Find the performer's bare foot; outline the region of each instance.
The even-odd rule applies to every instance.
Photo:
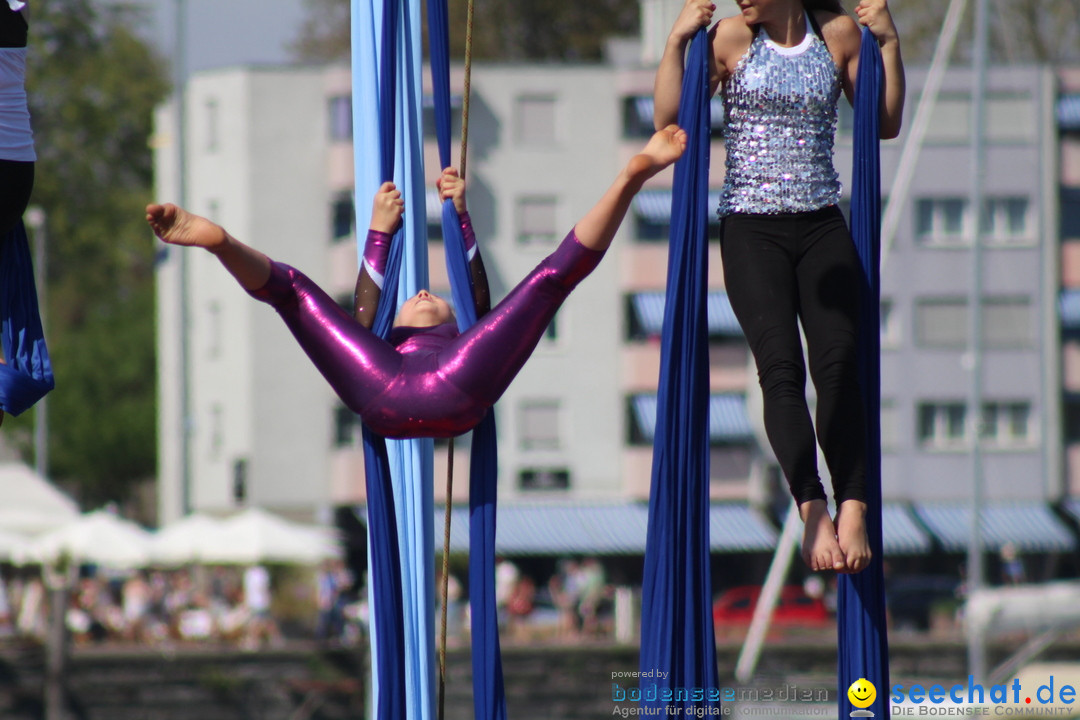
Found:
[[[655,133],[640,153],[634,156],[627,165],[626,172],[630,180],[642,183],[672,164],[681,157],[687,146],[687,133],[676,125],[672,124]]]
[[[802,556],[807,565],[814,571],[832,571],[843,572],[846,568],[844,556],[836,537],[834,524],[828,513],[826,500],[810,500],[799,505],[799,511],[805,525],[802,546]]]
[[[155,234],[164,242],[176,245],[202,247],[212,252],[227,245],[228,236],[223,228],[207,219],[189,212],[172,203],[147,205],[145,218]]]
[[[866,568],[872,556],[867,535],[865,519],[867,508],[865,502],[850,499],[841,502],[836,515],[835,525],[838,543],[839,547],[845,558],[845,572],[856,573]]]

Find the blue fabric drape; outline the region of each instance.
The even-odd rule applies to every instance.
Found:
[[[0,364],[0,408],[13,415],[17,415],[29,408],[55,387],[54,378],[41,323],[34,274],[25,226],[21,220],[2,240],[0,247],[0,337],[7,364]]]
[[[494,588],[495,542],[495,518],[497,503],[497,443],[494,411],[489,411],[478,427],[473,430],[470,464],[470,539],[469,574],[474,710],[476,720],[503,720],[506,716],[505,698]],[[443,167],[450,167],[450,140],[449,41],[446,0],[428,0],[429,49],[435,104],[435,118],[440,160]],[[463,331],[477,321],[473,288],[459,217],[451,199],[443,203],[442,224],[446,261],[459,327]]]
[[[859,373],[867,423],[866,499],[868,507],[867,527],[873,558],[869,567],[859,574],[840,576],[838,591],[838,690],[840,717],[847,717],[853,709],[848,700],[847,691],[851,684],[864,677],[877,688],[877,700],[868,708],[878,717],[888,717],[888,650],[885,617],[882,534],[880,412],[880,231],[881,215],[879,133],[882,80],[882,63],[877,41],[868,29],[864,29],[854,99],[854,160],[852,184],[851,230],[862,264],[864,275],[860,300]]]
[[[434,602],[431,578],[433,563],[432,441],[428,440],[386,441],[365,429],[364,440],[369,522],[369,594],[372,618],[373,686],[377,719],[425,720],[433,715],[434,659]],[[420,0],[352,0],[354,145],[356,176],[356,207],[367,208],[381,181],[392,179],[406,198],[424,197],[420,111]],[[427,284],[427,257],[423,203],[407,203],[402,227],[393,239],[374,331],[386,338],[400,302]]]
[[[640,670],[655,679],[657,670],[668,673],[666,681],[641,680],[641,705],[712,708],[720,703],[709,699],[709,690],[718,686],[711,604],[711,582],[709,558],[708,485],[709,470],[708,433],[709,372],[707,346],[707,229],[710,126],[706,31],[702,28],[692,40],[686,61],[678,121],[689,137],[686,151],[675,165],[666,300],[662,334],[661,360],[642,603]],[[697,689],[688,702],[665,702],[664,687]]]

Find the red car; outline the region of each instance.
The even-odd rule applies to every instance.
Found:
[[[821,599],[808,596],[800,585],[790,585],[782,588],[780,595],[771,619],[770,626],[797,627],[822,627],[831,624],[830,613]],[[758,586],[737,586],[723,592],[713,604],[713,620],[718,632],[725,627],[737,626],[742,627],[749,625],[762,588]]]

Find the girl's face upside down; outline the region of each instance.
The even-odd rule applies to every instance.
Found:
[[[394,323],[395,326],[418,327],[432,327],[449,322],[453,319],[453,313],[449,305],[444,299],[425,290],[422,290],[404,303]]]

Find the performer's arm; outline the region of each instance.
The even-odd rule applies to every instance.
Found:
[[[465,182],[454,168],[446,168],[437,183],[441,199],[452,199],[460,219],[464,242],[469,264],[476,314],[479,319],[491,309],[490,293],[485,270],[467,207],[465,195]]]
[[[654,128],[660,130],[677,121],[684,71],[684,63],[687,46],[697,31],[709,23],[716,6],[711,0],[687,0],[668,37],[654,82]],[[715,92],[720,82],[720,72],[715,51],[709,55],[710,85],[710,96]],[[710,46],[715,47],[715,27],[710,34]]]
[[[362,261],[358,274],[354,297],[354,317],[362,325],[370,329],[374,324],[382,289],[392,237],[398,226],[404,209],[404,204],[400,193],[392,182],[386,182],[378,189],[373,202],[373,210]]]
[[[885,0],[861,0],[855,11],[858,20],[857,24],[846,16],[840,16],[837,23],[842,29],[832,34],[842,46],[847,59],[843,74],[844,90],[850,102],[853,98],[857,74],[861,33],[858,24],[868,27],[879,43],[884,74],[884,81],[881,104],[880,136],[883,140],[897,137],[901,130],[906,88],[906,82],[897,29]]]

